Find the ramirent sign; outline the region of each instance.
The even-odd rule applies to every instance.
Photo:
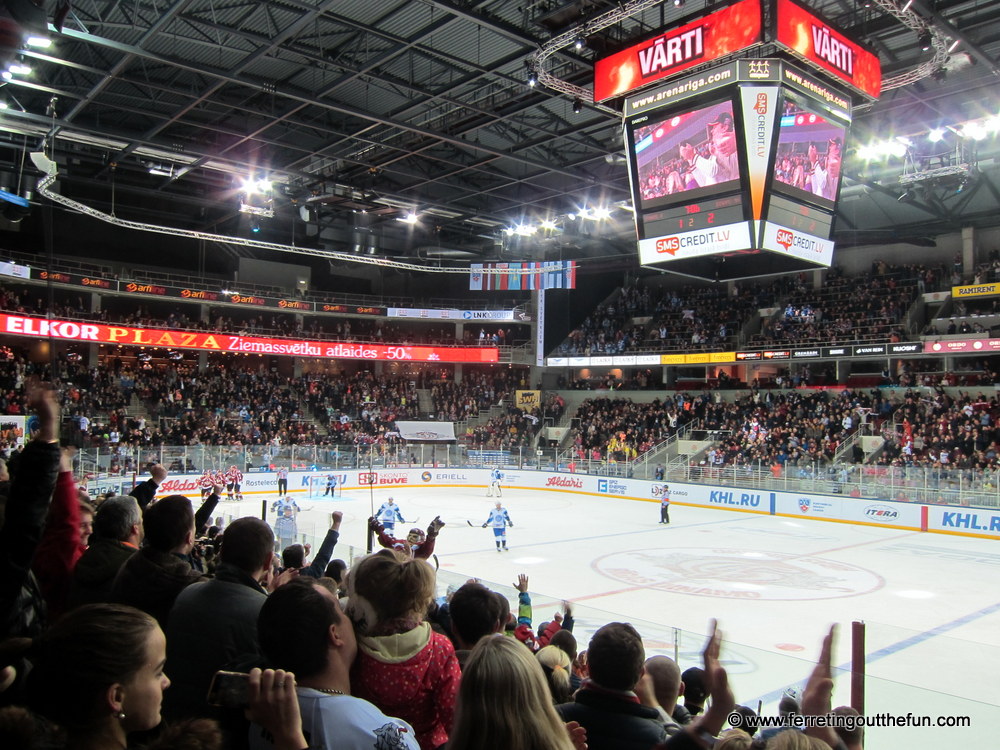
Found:
[[[198,331],[140,328],[84,322],[51,320],[0,313],[0,333],[35,338],[48,338],[129,346],[142,346],[222,352],[342,359],[431,361],[460,363],[498,362],[498,349],[494,347],[397,346],[380,344],[332,342],[254,337]]]

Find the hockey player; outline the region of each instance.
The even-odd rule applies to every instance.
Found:
[[[337,475],[332,473],[327,475],[326,480],[326,486],[324,496],[334,496],[337,484]]]
[[[243,501],[243,496],[241,491],[241,487],[243,479],[243,473],[238,469],[236,465],[231,465],[225,473],[226,478],[226,482],[227,497],[230,502],[234,500]]]
[[[384,528],[388,535],[392,536],[394,532],[394,525],[397,520],[402,523],[406,523],[398,506],[394,505],[394,499],[390,496],[376,512],[375,517]]]
[[[503,477],[503,475],[498,466],[492,470],[490,477],[491,481],[488,491],[487,497],[493,496],[495,491],[497,497],[502,497],[500,482]]]
[[[418,528],[411,528],[405,540],[395,539],[375,517],[369,518],[369,527],[377,535],[379,542],[383,547],[399,551],[419,559],[429,559],[433,553],[440,528],[446,524],[437,515],[429,525],[426,532]]]
[[[222,488],[226,487],[228,483],[227,472],[221,468],[212,472],[211,474],[213,482],[213,486]],[[221,497],[221,490],[220,492],[220,499]]]
[[[514,527],[508,512],[503,506],[500,501],[497,501],[494,508],[490,512],[489,518],[483,523],[482,527],[492,526],[494,532],[496,548],[499,553],[502,549],[507,552],[506,526]]]
[[[273,502],[271,508],[272,512],[276,513],[279,518],[284,515],[285,508],[290,508],[296,516],[300,512],[300,508],[294,500],[284,496],[285,497],[280,497]]]
[[[294,502],[284,504],[280,513],[274,524],[274,530],[276,550],[279,554],[286,548],[294,544],[297,534],[297,524],[293,509]]]
[[[211,470],[206,469],[201,477],[199,478],[198,483],[201,493],[202,501],[206,500],[211,495],[214,484],[213,474]]]

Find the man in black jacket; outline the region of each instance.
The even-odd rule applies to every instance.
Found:
[[[73,575],[73,585],[70,597],[70,606],[89,603],[110,601],[112,585],[118,573],[127,560],[138,551],[143,535],[142,517],[139,505],[134,496],[117,496],[105,500],[97,510],[89,546],[76,564]]]
[[[591,639],[587,653],[590,672],[590,677],[575,694],[575,701],[557,706],[557,711],[565,722],[577,721],[585,728],[588,747],[592,750],[646,750],[666,740],[667,736],[659,713],[654,707],[642,705],[634,689],[643,673],[645,654],[640,635],[630,624],[615,622],[600,628]]]
[[[190,586],[180,593],[170,612],[166,627],[167,645],[166,671],[172,682],[171,689],[164,696],[164,714],[171,718],[207,714],[205,699],[214,671],[259,658],[256,622],[267,593],[260,583],[271,571],[274,538],[270,527],[259,518],[245,517],[232,522],[224,531],[218,569],[214,579]]]

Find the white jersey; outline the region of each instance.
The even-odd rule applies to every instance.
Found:
[[[502,472],[498,468],[494,468],[491,473],[491,482],[495,484],[499,483],[503,476]]]
[[[310,688],[298,687],[297,691],[302,720],[303,733],[309,738],[310,747],[319,750],[371,750],[378,748],[397,750],[420,750],[413,728],[402,720],[386,716],[374,705],[358,697],[326,694]],[[250,728],[249,741],[251,750],[273,750],[274,746],[268,733],[254,723]]]
[[[402,522],[406,522],[397,505],[386,502],[380,507],[376,513],[376,518],[383,524],[393,524],[397,521]]]
[[[501,507],[492,509],[488,518],[486,524],[494,528],[503,528],[511,523],[510,517],[507,510]]]

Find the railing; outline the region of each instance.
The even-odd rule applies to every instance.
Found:
[[[878,499],[995,508],[1000,508],[1000,471],[894,467],[824,462],[773,467],[760,464],[708,466],[686,464],[666,466],[666,481],[764,489],[776,491],[851,495]],[[277,466],[322,471],[336,469],[435,467],[489,468],[495,464],[478,458],[475,446],[453,445],[381,445],[367,446],[167,446],[140,448],[87,448],[79,453],[80,466],[106,476],[110,466],[136,466],[141,474],[150,463],[161,463],[172,473],[190,473],[236,465],[243,471],[265,471]],[[555,471],[654,480],[656,465],[641,456],[636,460],[579,459],[553,448],[540,449],[523,447],[506,449],[506,469]],[[128,478],[130,472],[119,472]]]

